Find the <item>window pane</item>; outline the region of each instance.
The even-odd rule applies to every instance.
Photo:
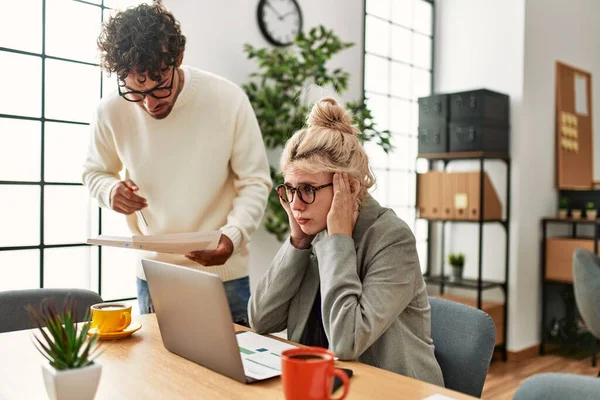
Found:
[[[410,99],[412,94],[411,83],[411,68],[407,65],[395,62],[390,63],[391,69],[391,94],[395,96],[401,97],[406,99]]]
[[[56,123],[46,123],[45,136],[45,181],[50,182],[68,182],[81,183],[81,179],[82,165],[84,161],[89,141],[89,126],[83,125]]]
[[[371,190],[371,194],[380,204],[384,206],[388,204],[387,200],[388,196],[388,171],[383,169],[377,169],[373,168],[373,173],[376,179],[376,183]]]
[[[414,68],[412,69],[413,83],[413,98],[416,98],[428,96],[431,94],[431,72]]]
[[[366,14],[374,15],[388,20],[390,19],[390,0],[366,0]]]
[[[415,168],[416,154],[414,154],[412,149],[414,146],[412,142],[417,142],[416,139],[403,134],[403,135],[393,135],[393,141],[395,145],[395,152],[393,157],[390,157],[390,168],[394,169],[409,170],[414,170]]]
[[[90,247],[85,246],[79,247],[53,248],[44,250],[44,287],[49,288],[70,288],[97,289],[91,287],[90,254]]]
[[[131,6],[134,6],[145,2],[150,3],[152,3],[150,1],[146,0],[147,1],[141,0],[104,0],[104,4],[106,7],[123,10]]]
[[[2,67],[2,76],[5,78],[2,83],[2,94],[11,93],[16,95],[6,96],[7,95],[0,96],[0,113],[6,114],[36,117],[41,117],[41,58],[36,56],[30,56],[5,52],[0,51],[0,64]]]
[[[411,109],[411,102],[404,100],[392,98],[391,101],[390,124],[390,131],[396,133],[400,133],[404,134],[408,133],[410,129]]]
[[[136,284],[136,266],[139,261],[137,252],[132,250],[107,247],[102,247],[102,296],[105,301],[109,301],[113,299],[137,297]]]
[[[398,24],[408,28],[412,28],[413,24],[413,0],[393,0],[392,3],[392,21]]]
[[[29,245],[40,245],[40,187],[36,185],[0,185],[0,247],[22,246]]]
[[[403,62],[408,63],[412,63],[411,54],[412,45],[411,44],[411,38],[414,34],[408,30],[401,27],[396,26],[392,26],[392,37],[391,48],[392,46],[391,55],[392,59]]]
[[[25,181],[40,181],[41,163],[41,129],[40,122],[4,118],[0,118],[0,180]]]
[[[74,121],[89,122],[92,113],[100,98],[100,71],[99,67],[91,66],[56,60],[47,60],[46,65],[46,117],[53,119],[70,120]]]
[[[39,288],[40,265],[39,264],[40,257],[39,250],[20,250],[16,251],[0,251],[0,291]]]
[[[421,32],[428,35],[432,35],[432,22],[433,18],[432,13],[432,4],[421,0],[416,0],[414,6],[414,29],[419,32]]]
[[[368,33],[365,38],[365,50],[368,52],[378,54],[386,57],[390,55],[390,49],[389,45],[390,37],[390,29],[391,25],[387,22],[381,20],[370,16],[366,16],[366,29]]]
[[[3,10],[0,14],[0,47],[4,47],[37,53],[41,53],[42,47],[42,0],[20,0],[3,3]]]
[[[90,220],[89,209],[89,197],[87,188],[80,186],[46,186],[45,191],[45,244],[54,244],[83,243],[87,240],[89,229]]]
[[[383,168],[387,168],[388,164],[388,155],[383,151],[382,147],[378,145],[375,141],[369,141],[364,144],[364,147],[367,154],[368,155],[371,168],[375,168],[378,169]]]
[[[412,186],[409,181],[415,179],[414,174],[402,171],[395,171],[393,170],[389,172],[390,187],[388,195],[389,205],[395,206],[410,205],[410,198],[411,194],[409,192]]]
[[[365,91],[372,91],[380,93],[388,93],[389,89],[389,62],[382,58],[367,54],[365,56]]]
[[[412,104],[411,102],[411,116],[410,123],[411,125],[409,134],[417,136],[418,132],[418,104],[417,102],[413,102]]]
[[[383,96],[374,94],[366,94],[366,101],[367,105],[371,111],[373,116],[373,120],[377,125],[380,129],[384,130],[389,129],[389,99],[387,96]]]
[[[414,49],[413,53],[414,59],[413,64],[416,66],[427,69],[431,69],[432,46],[432,42],[431,38],[420,34],[413,34],[413,43]]]
[[[415,232],[414,233],[417,241],[422,240],[426,240],[428,237],[428,221],[424,219],[418,219],[416,222],[415,228]]]
[[[54,0],[46,0],[46,52],[48,55],[78,60],[88,62],[97,63],[97,50],[96,41],[100,32],[101,12],[101,8],[94,6],[74,1]],[[68,15],[76,15],[76,18],[68,18],[68,23],[65,23]]]

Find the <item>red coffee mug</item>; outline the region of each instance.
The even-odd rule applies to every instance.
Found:
[[[317,347],[303,347],[284,351],[281,356],[282,362],[282,379],[285,396],[287,400],[329,400],[332,388],[334,375],[339,377],[343,383],[344,391],[342,395],[338,400],[342,400],[347,396],[349,389],[349,380],[344,372],[334,367],[334,353],[326,349]]]

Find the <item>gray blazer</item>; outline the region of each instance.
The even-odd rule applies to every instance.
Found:
[[[362,362],[424,381],[443,386],[444,382],[440,368],[436,360],[431,335],[430,307],[419,263],[414,236],[405,222],[398,218],[392,210],[382,207],[369,195],[361,209],[351,238],[345,235],[328,236],[325,230],[314,238],[311,249],[302,250],[294,248],[288,240],[281,248],[251,297],[248,308],[251,327],[257,332],[262,334],[282,331],[287,328],[289,340],[298,342],[302,336],[320,283],[323,324],[332,351],[342,360],[357,359]]]

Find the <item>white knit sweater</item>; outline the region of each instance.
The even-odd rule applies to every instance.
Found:
[[[148,205],[143,211],[148,227],[138,220],[135,213],[126,218],[133,235],[177,233],[220,230],[234,242],[234,253],[225,265],[206,268],[180,255],[144,252],[139,252],[140,258],[149,258],[217,273],[225,281],[248,276],[248,243],[250,236],[258,227],[263,215],[271,182],[267,158],[257,120],[245,93],[236,85],[216,75],[188,67],[182,67],[186,79],[182,90],[169,116],[161,120],[153,119],[137,105],[120,98],[116,92],[102,99],[91,122],[92,136],[83,174],[83,182],[102,207],[109,208],[109,196],[112,188],[121,178],[133,180],[140,188],[139,194],[147,199]],[[141,263],[137,263],[137,276],[144,279]]]

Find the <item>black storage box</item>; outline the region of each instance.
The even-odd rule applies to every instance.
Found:
[[[463,122],[451,122],[449,129],[449,152],[472,152],[476,151],[509,153],[509,127],[505,124],[496,124],[481,120],[472,120]]]
[[[475,90],[450,94],[450,120],[454,122],[466,120],[484,120],[487,122],[502,125],[509,125],[509,96],[504,94],[485,89]]]
[[[422,97],[418,99],[419,113],[419,127],[431,128],[436,126],[440,120],[445,121],[449,120],[449,95],[445,94],[439,94],[426,97]]]
[[[435,153],[443,153],[448,152],[448,126],[445,120],[438,120],[437,123],[430,123],[428,127],[419,126],[418,131],[418,154]]]

